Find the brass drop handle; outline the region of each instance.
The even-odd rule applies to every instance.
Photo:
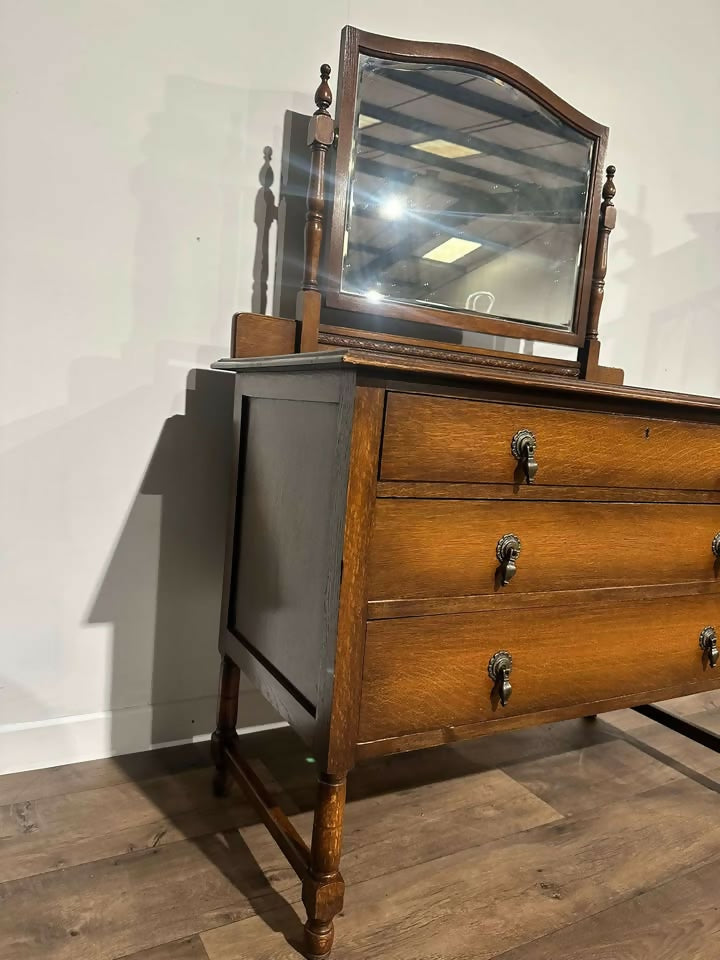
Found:
[[[711,547],[713,553],[716,558],[720,559],[720,532],[718,532],[713,539]]]
[[[506,651],[498,651],[492,657],[488,666],[488,675],[497,687],[500,699],[501,705],[506,706],[512,694],[512,687],[509,679],[512,669],[512,657],[510,653]]]
[[[517,571],[517,561],[521,548],[521,543],[518,537],[513,534],[505,534],[498,542],[496,548],[496,555],[500,565],[500,577],[502,586],[506,586],[515,575]]]
[[[701,631],[699,643],[702,650],[707,656],[711,669],[716,666],[720,657],[720,653],[717,642],[717,633],[713,627],[707,626]]]
[[[538,470],[538,464],[535,458],[537,443],[535,435],[529,430],[522,429],[513,436],[511,443],[511,451],[514,458],[519,462],[523,469],[525,474],[527,483],[531,485],[534,481]]]

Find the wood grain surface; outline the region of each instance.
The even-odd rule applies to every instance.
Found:
[[[503,960],[554,960],[558,957],[571,957],[586,960],[617,960],[622,957],[638,960],[712,960],[717,956],[720,943],[720,911],[717,906],[716,888],[720,871],[720,865],[714,861],[694,870],[690,870],[635,898],[612,906],[561,931],[541,937],[533,943],[519,947],[503,955]]]
[[[545,956],[549,959],[557,954],[533,954],[538,939],[560,928],[565,935],[563,956],[584,960],[581,936],[576,953],[573,934],[581,921],[639,898],[649,889],[660,889],[677,878],[705,867],[711,876],[720,859],[720,832],[715,831],[717,795],[693,783],[672,783],[600,808],[589,814],[521,832],[508,840],[488,842],[401,872],[390,883],[386,877],[355,884],[348,899],[349,910],[337,926],[343,960],[361,960],[380,955],[386,960],[492,960],[515,948],[514,959]],[[202,938],[211,960],[296,960],[282,933],[276,932],[283,922],[278,914],[248,920],[204,934]],[[687,960],[682,939],[673,938],[663,960]],[[703,924],[703,934],[711,935],[716,919],[711,915]],[[672,916],[682,924],[683,898]],[[605,960],[635,955],[618,953],[599,955]],[[701,838],[697,831],[703,824],[709,834]],[[712,897],[705,895],[701,902],[709,906]],[[713,960],[712,954],[700,955],[703,960]],[[632,928],[621,931],[630,938]]]
[[[554,708],[633,695],[653,697],[651,692],[670,686],[685,686],[690,693],[695,682],[720,680],[709,667],[699,647],[699,633],[706,625],[717,625],[719,612],[717,597],[684,597],[620,604],[526,610],[514,617],[505,612],[377,620],[368,623],[360,720],[360,741],[369,741],[421,731],[519,716]],[[501,707],[486,669],[492,654],[504,648],[513,656],[512,697],[506,707]]]
[[[720,503],[720,491],[674,490],[646,488],[564,486],[473,483],[455,483],[411,481],[382,481],[377,484],[377,497],[396,497],[418,499],[436,499],[551,501],[563,500],[622,502],[643,502]]]
[[[397,599],[369,601],[367,619],[382,619],[443,614],[476,612],[489,610],[498,611],[504,610],[514,617],[523,616],[522,611],[531,608],[585,605],[589,603],[606,603],[610,601],[645,600],[681,596],[715,596],[720,598],[720,580],[701,582],[686,582],[666,584],[654,584],[526,593],[498,591],[484,595],[463,595],[452,597],[428,597],[417,599]]]
[[[126,960],[209,960],[199,935],[159,945],[149,949],[138,952],[126,957]]]
[[[720,566],[712,550],[713,539],[720,530],[720,505],[602,503],[414,500],[388,499],[377,501],[370,559],[369,600],[409,598],[454,597],[503,593],[508,596],[529,592],[720,580]],[[506,534],[515,534],[522,544],[515,577],[503,588],[498,575],[497,542]]]
[[[231,340],[231,357],[242,358],[292,354],[295,348],[297,321],[262,314],[238,313],[233,316]]]
[[[344,858],[348,912],[338,919],[338,958],[354,960],[380,954],[394,960],[549,959],[559,955],[581,960],[716,960],[716,884],[720,863],[716,824],[720,771],[717,755],[627,711],[591,724],[579,721],[497,735],[485,740],[374,761],[355,772],[349,782]],[[299,889],[291,869],[239,793],[223,800],[212,799],[207,744],[0,777],[0,853],[5,881],[0,884],[0,957],[11,960],[297,960],[302,924]],[[286,728],[248,736],[243,748],[268,787],[280,793],[298,831],[309,837],[316,772],[299,740]],[[719,724],[716,693],[686,699],[678,705],[702,724]]]
[[[389,393],[381,468],[381,480],[457,482],[520,483],[525,482],[511,453],[511,441],[517,430],[528,429],[537,437],[536,457],[539,467],[535,484],[550,485],[720,490],[720,424],[691,423],[603,413],[595,413],[397,393]]]
[[[367,610],[367,569],[375,496],[384,403],[384,391],[360,386],[355,393],[349,472],[346,496],[341,579],[337,620],[337,645],[323,666],[325,674],[333,676],[333,682],[325,687],[326,702],[321,702],[320,715],[326,722],[327,737],[325,772],[344,776],[353,764],[354,743],[358,724],[360,690]]]

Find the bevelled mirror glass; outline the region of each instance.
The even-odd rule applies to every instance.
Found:
[[[475,68],[385,59],[360,53],[355,116],[347,195],[340,290],[371,302],[388,301],[481,314],[564,330],[573,330],[595,142],[509,83]]]

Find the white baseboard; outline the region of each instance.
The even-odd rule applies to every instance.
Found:
[[[0,725],[0,774],[43,768],[137,752],[179,743],[208,740],[215,723],[216,696],[210,696],[164,704],[146,705],[94,713],[13,724]],[[244,732],[286,725],[256,691],[241,691],[237,730]]]

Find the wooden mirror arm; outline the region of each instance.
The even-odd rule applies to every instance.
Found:
[[[616,224],[616,210],[613,203],[613,199],[616,193],[614,178],[616,171],[615,166],[609,165],[606,171],[606,180],[603,187],[600,214],[598,240],[595,256],[589,310],[589,321],[587,330],[586,339],[597,339],[600,313],[604,295],[605,278],[607,272],[609,237]]]
[[[324,225],[325,195],[325,166],[327,152],[334,142],[335,135],[333,120],[328,110],[332,102],[332,93],[328,82],[331,71],[329,64],[323,64],[320,69],[321,81],[315,95],[316,110],[309,123],[307,140],[311,153],[304,242],[305,246],[303,284],[298,296],[296,316],[300,327],[300,352],[317,350],[321,302],[322,298],[318,280]]]
[[[607,368],[599,365],[600,342],[598,338],[599,319],[604,295],[605,279],[607,274],[609,237],[616,224],[616,210],[613,202],[616,192],[614,178],[616,171],[615,166],[611,165],[606,168],[606,179],[603,187],[598,230],[598,238],[595,253],[589,308],[589,316],[585,342],[579,353],[581,363],[582,377],[586,379],[616,383],[623,383],[623,372],[615,368]]]

